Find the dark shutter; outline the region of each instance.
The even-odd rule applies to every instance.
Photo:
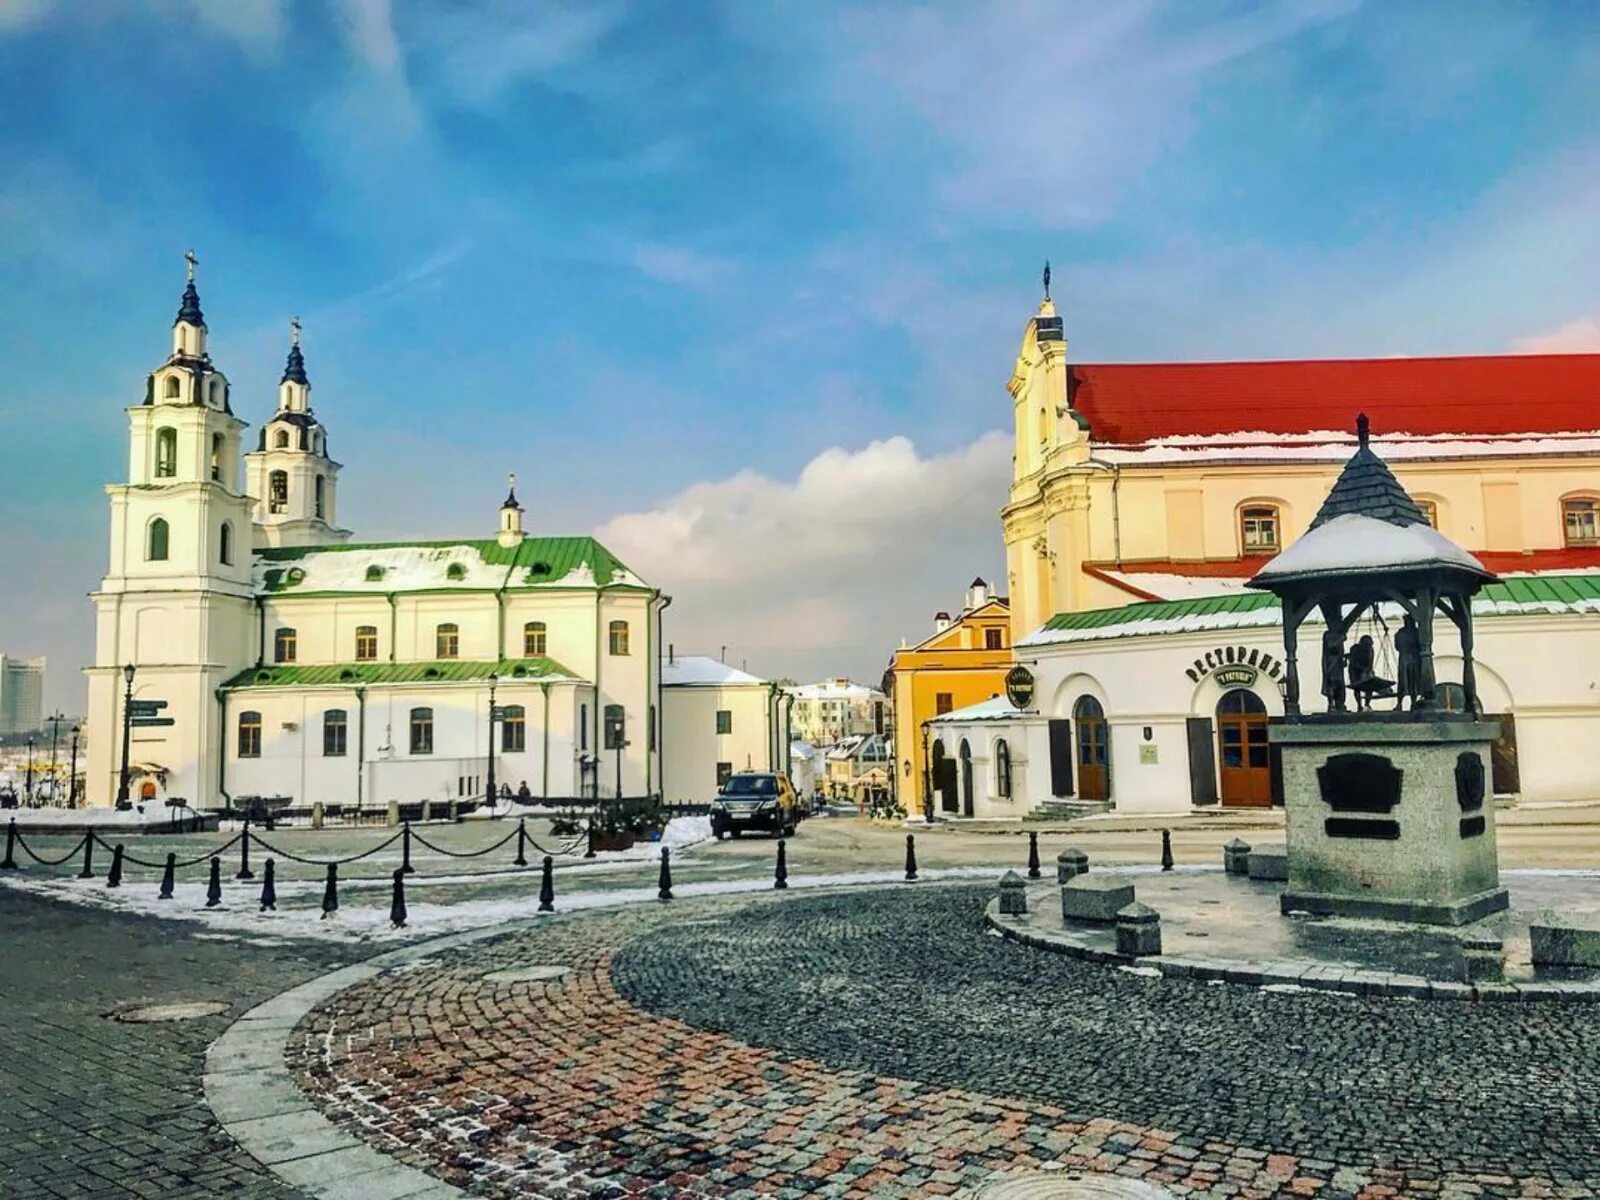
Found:
[[[1520,777],[1514,716],[1510,714],[1495,714],[1491,718],[1499,723],[1500,731],[1498,737],[1491,747],[1491,769],[1494,795],[1514,795],[1520,793]]]
[[[1284,797],[1283,768],[1281,746],[1275,742],[1270,745],[1269,765],[1270,769],[1270,791],[1271,805],[1275,807],[1281,807],[1285,804]]]
[[[1212,719],[1204,717],[1191,717],[1186,720],[1191,797],[1191,804],[1198,806],[1216,805],[1218,798],[1216,784],[1215,753],[1215,739]]]
[[[1050,755],[1051,795],[1058,797],[1073,796],[1073,768],[1075,748],[1072,733],[1071,721],[1066,719],[1053,719],[1048,722]]]

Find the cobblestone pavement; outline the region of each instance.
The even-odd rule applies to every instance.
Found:
[[[956,1193],[1004,1172],[1060,1163],[1138,1177],[1198,1195],[1226,1197],[1590,1197],[1598,1194],[1600,1028],[1589,1006],[1447,1004],[1262,991],[1141,976],[1014,947],[984,934],[979,915],[986,888],[893,889],[786,899],[699,901],[553,922],[433,958],[349,990],[309,1016],[290,1041],[290,1065],[327,1111],[379,1149],[483,1195],[554,1197],[798,1195],[905,1197]],[[555,963],[569,968],[559,981],[495,975]]]
[[[10,1200],[50,1197],[137,1197],[190,1200],[227,1196],[263,1200],[291,1200],[301,1194],[276,1180],[222,1133],[202,1100],[200,1078],[205,1046],[248,1006],[348,959],[350,954],[315,945],[264,947],[199,938],[169,923],[100,914],[95,916],[0,888],[0,1014],[0,1195]],[[134,1005],[216,1000],[228,1010],[203,1019],[155,1024],[124,1024],[106,1015]]]

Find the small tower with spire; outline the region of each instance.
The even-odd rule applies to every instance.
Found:
[[[259,547],[319,545],[347,541],[351,532],[336,526],[337,476],[341,466],[328,456],[327,432],[317,419],[310,403],[310,384],[301,343],[302,326],[297,316],[290,320],[290,345],[279,387],[277,411],[262,428],[256,451],[246,455],[249,494],[254,498],[254,544]]]
[[[519,503],[515,493],[516,479],[515,473],[509,473],[508,478],[508,494],[500,510],[498,541],[501,546],[509,548],[520,545],[526,536],[523,527],[523,509]]]

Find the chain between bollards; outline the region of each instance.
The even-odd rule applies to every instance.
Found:
[[[220,877],[221,865],[220,857],[213,856],[210,863],[210,872],[205,907],[210,908],[221,906],[221,881]]]
[[[92,832],[84,834],[84,855],[82,868],[77,878],[86,879],[94,877],[92,858],[94,836]]]
[[[1041,878],[1041,869],[1038,845],[1038,831],[1029,831],[1028,876],[1031,880]]]
[[[5,854],[3,861],[0,861],[0,869],[13,870],[17,869],[15,858],[15,843],[17,835],[16,822],[14,818],[7,823]]]
[[[176,854],[169,852],[166,859],[158,895],[158,899],[169,899],[173,898],[175,883]]]
[[[670,865],[670,849],[664,845],[661,851],[660,868],[658,888],[658,899],[662,901],[669,901],[673,899]]]
[[[235,877],[237,879],[244,880],[253,879],[254,875],[250,867],[249,858],[249,848],[251,837],[249,822],[247,818],[244,823],[241,839],[241,858],[240,867]]]
[[[905,881],[914,883],[918,878],[918,871],[915,850],[915,842],[914,835],[907,833],[906,840],[905,871]]]
[[[403,823],[402,838],[402,865],[400,869],[406,874],[415,873],[411,861],[411,828],[408,820]]]
[[[114,846],[112,862],[108,873],[106,885],[108,889],[121,887],[123,868],[124,846],[119,843]]]
[[[539,898],[538,912],[554,912],[554,892],[553,859],[551,855],[544,855],[542,865],[542,877]]]
[[[276,911],[275,870],[274,859],[268,858],[264,865],[264,873],[259,912]]]
[[[390,914],[391,929],[405,928],[407,919],[407,912],[404,888],[404,868],[396,868],[392,876],[393,881]]]
[[[1171,833],[1169,829],[1161,830],[1162,840],[1161,863],[1161,871],[1171,871],[1174,866],[1171,839]]]
[[[774,880],[774,890],[784,890],[788,888],[787,878],[788,874],[786,858],[786,840],[780,837],[777,846]]]
[[[339,905],[337,891],[337,863],[328,863],[324,894],[322,902],[322,919],[326,919],[338,910]]]

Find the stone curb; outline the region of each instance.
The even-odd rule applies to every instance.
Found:
[[[208,1049],[202,1082],[205,1100],[225,1132],[277,1177],[317,1200],[456,1200],[470,1193],[382,1154],[324,1117],[295,1083],[284,1061],[289,1035],[312,1009],[355,984],[445,950],[496,938],[537,923],[575,919],[627,907],[660,904],[654,897],[620,896],[613,902],[450,933],[411,943],[317,977],[268,999],[240,1016]],[[752,880],[751,889],[683,897],[756,896],[781,901],[812,892],[896,889],[907,885],[869,877],[856,884],[842,882],[776,893],[766,880]],[[929,884],[971,884],[974,876],[954,873]]]
[[[1352,969],[1328,964],[1293,960],[1219,960],[1157,956],[1130,957],[1017,927],[1014,920],[999,914],[997,899],[985,906],[986,926],[1008,940],[1085,961],[1127,967],[1147,968],[1166,977],[1225,982],[1258,988],[1287,985],[1354,996],[1386,996],[1431,1000],[1504,1001],[1557,1001],[1576,1004],[1600,1004],[1600,982],[1519,982],[1472,983],[1433,980],[1420,976]]]

